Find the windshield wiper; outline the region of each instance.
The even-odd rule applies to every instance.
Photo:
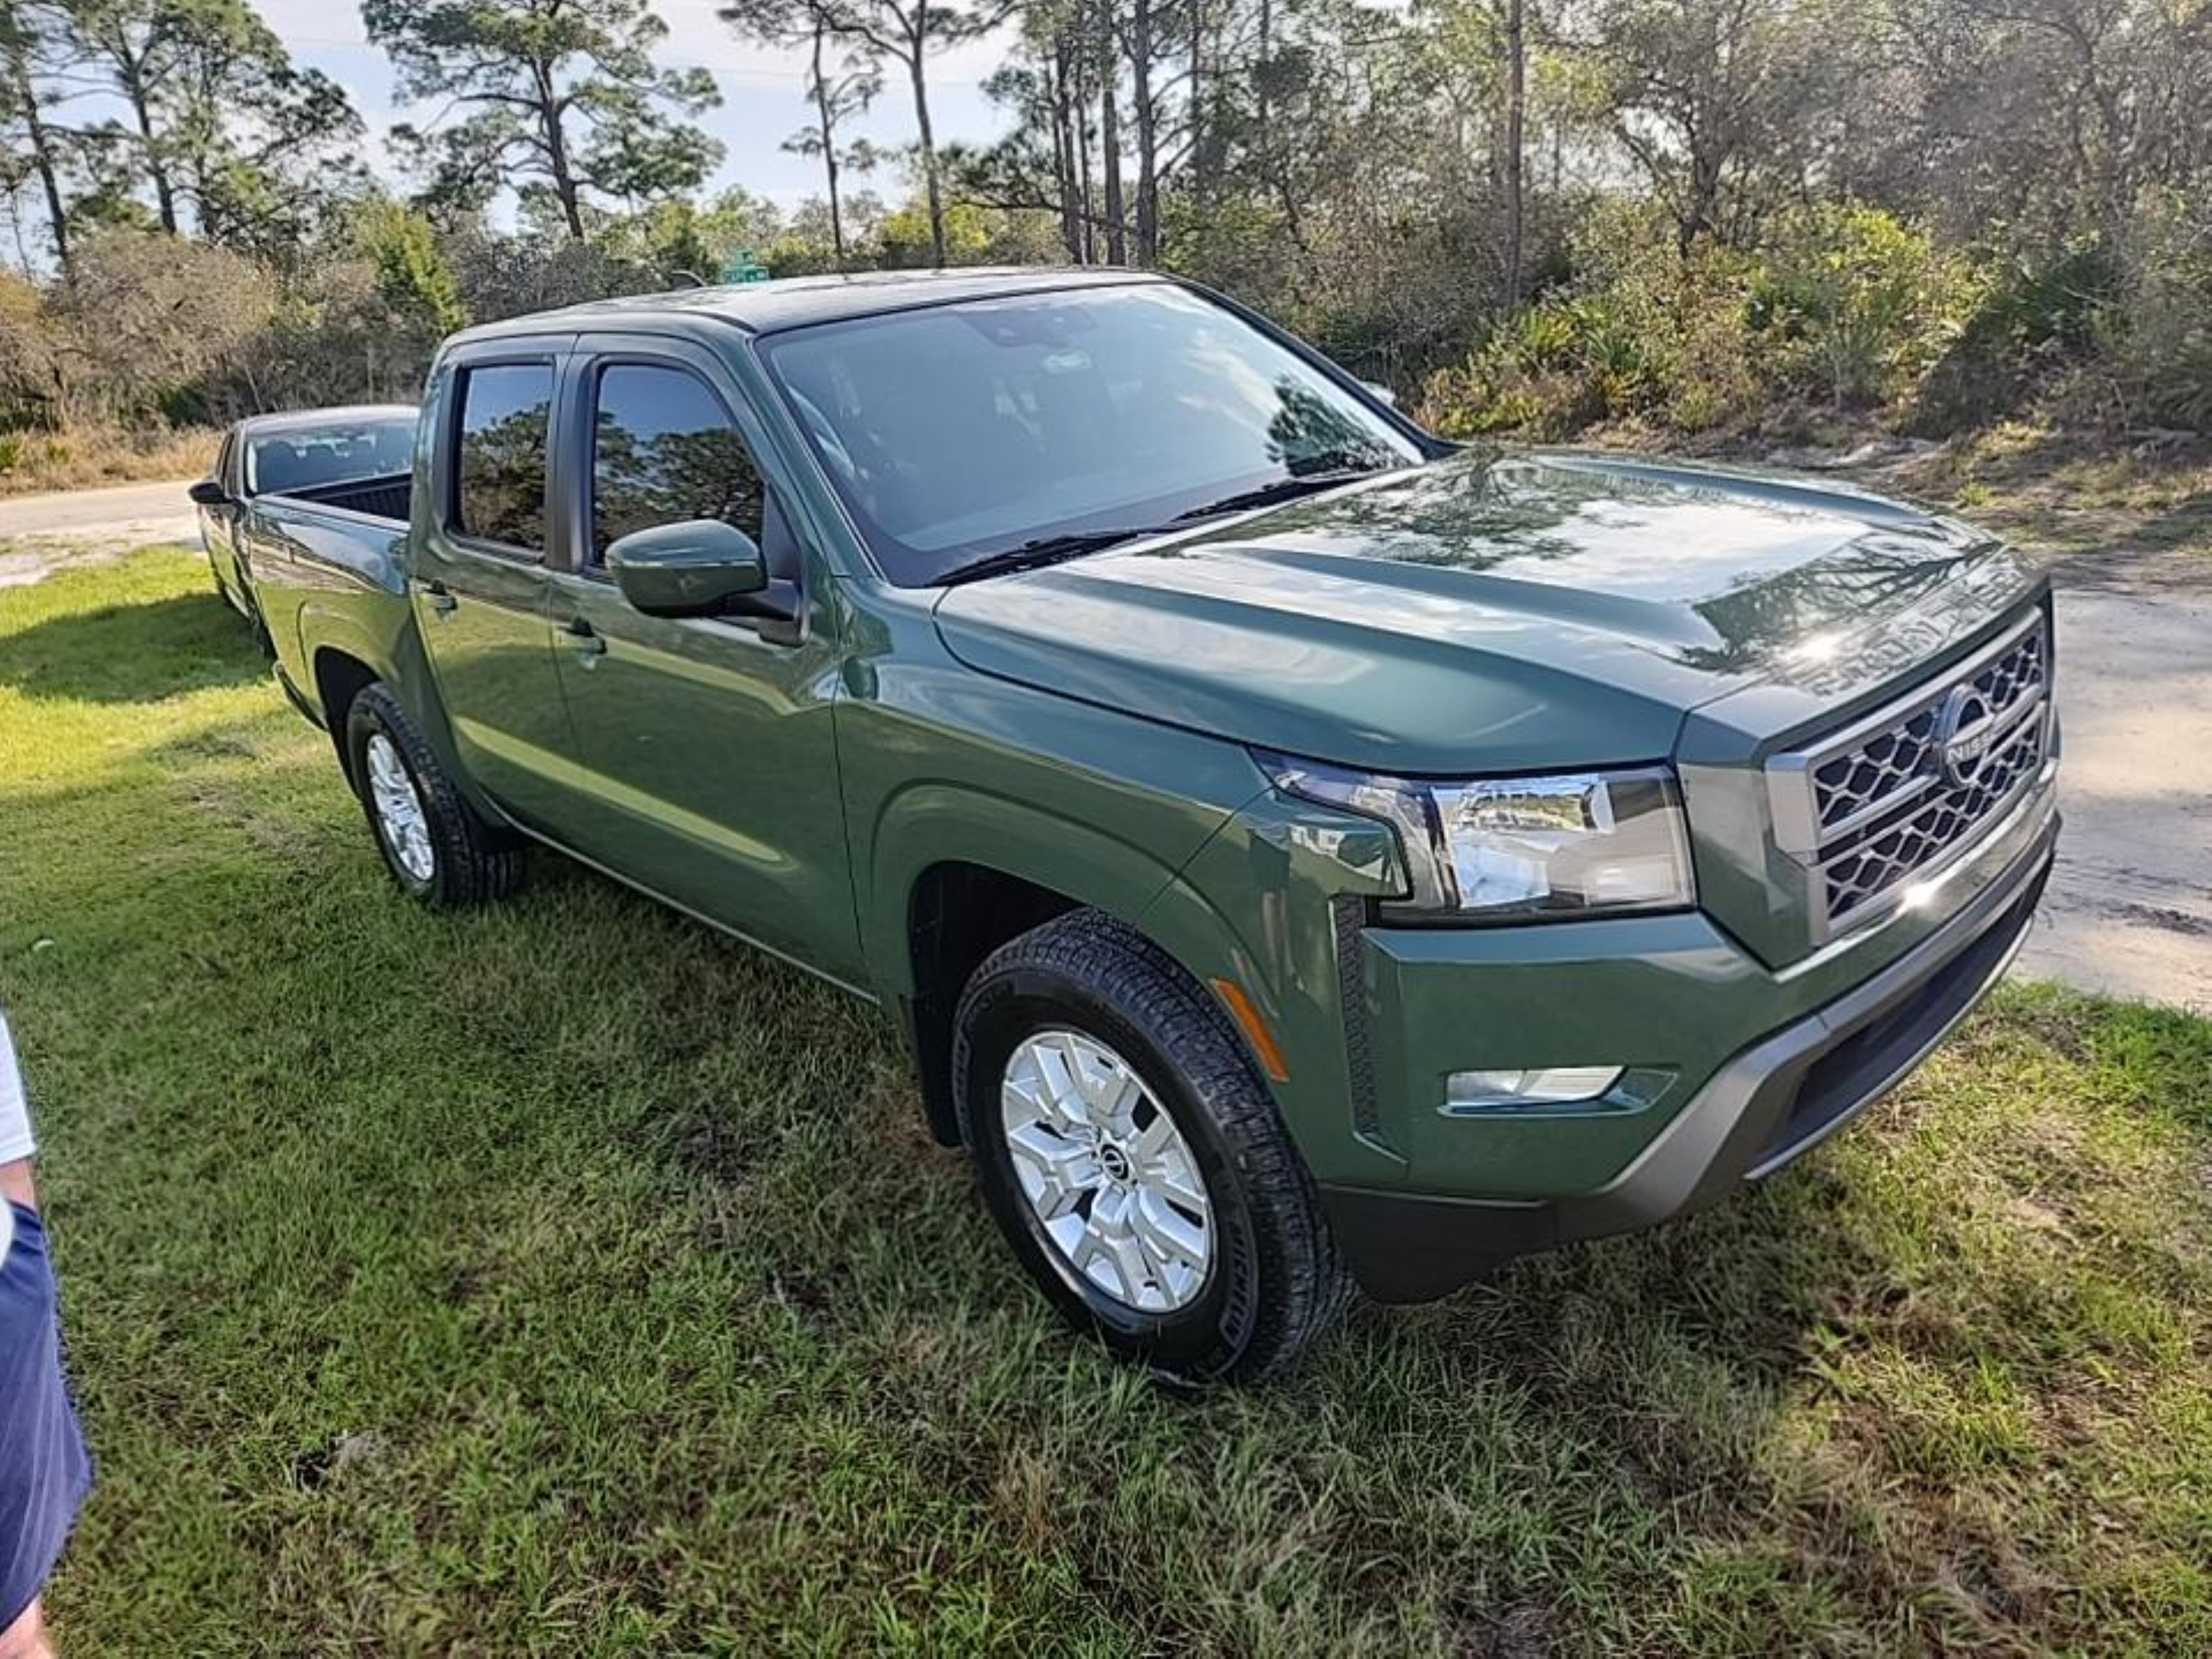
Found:
[[[945,586],[1043,567],[1138,538],[1158,534],[1183,525],[1243,510],[1261,507],[1376,475],[1390,469],[1380,466],[1347,466],[1285,477],[1182,512],[1165,524],[1116,527],[1057,534],[1030,540],[1013,547],[987,554],[946,574],[939,580]]]
[[[1353,481],[1375,476],[1387,468],[1355,466],[1337,468],[1302,475],[1291,475],[1185,511],[1177,516],[1176,522],[1188,522],[1273,505]]]
[[[1139,526],[1071,532],[1036,538],[1010,548],[987,554],[948,573],[939,580],[945,586],[1046,566],[1141,537],[1158,533],[1164,526]]]

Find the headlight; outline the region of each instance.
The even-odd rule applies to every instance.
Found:
[[[1386,915],[1486,919],[1599,915],[1685,908],[1694,902],[1694,885],[1684,818],[1674,774],[1663,768],[1496,780],[1431,781],[1370,775],[1274,755],[1260,755],[1260,763],[1284,792],[1386,821],[1397,830],[1411,881],[1406,898],[1382,906]]]

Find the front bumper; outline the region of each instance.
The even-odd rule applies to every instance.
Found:
[[[1423,1180],[1417,1151],[1411,1191],[1322,1182],[1321,1192],[1334,1234],[1365,1291],[1382,1302],[1414,1302],[1442,1296],[1507,1259],[1576,1240],[1638,1230],[1712,1205],[1743,1182],[1771,1174],[1833,1133],[1905,1076],[1978,1002],[2008,963],[2028,926],[2050,872],[2059,823],[2047,792],[2039,792],[2038,811],[1973,860],[1981,884],[1951,913],[1871,973],[1838,987],[1850,962],[1842,952],[1830,972],[1802,976],[1795,993],[1818,1000],[1711,1069],[1662,1123],[1644,1112],[1577,1115],[1526,1114],[1489,1126],[1495,1182],[1525,1182],[1539,1190],[1478,1197],[1437,1195],[1442,1182]],[[1741,969],[1721,962],[1701,939],[1685,938],[1680,961],[1670,968],[1621,961],[1620,973],[1664,971],[1676,988],[1705,972],[1706,998],[1747,1006]],[[1591,986],[1589,1030],[1602,1030],[1630,1012]],[[1607,1166],[1597,1181],[1580,1180],[1593,1149]],[[1400,975],[1400,992],[1438,977],[1419,970]],[[1466,1127],[1431,1121],[1422,1133],[1448,1138]],[[1793,1000],[1791,990],[1768,981],[1761,994]],[[1709,1029],[1726,1029],[1723,1010],[1715,1008]],[[1588,973],[1588,961],[1557,965]]]

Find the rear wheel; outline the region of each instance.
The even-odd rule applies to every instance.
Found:
[[[1155,944],[1097,911],[1074,911],[1006,945],[979,969],[958,1009],[954,1057],[956,1098],[986,1200],[1019,1259],[1064,1316],[1117,1352],[1183,1382],[1255,1377],[1290,1364],[1321,1335],[1347,1300],[1351,1283],[1329,1235],[1311,1179],[1234,1032],[1211,1000]]]
[[[507,834],[489,824],[469,805],[390,690],[379,682],[364,688],[355,698],[346,715],[345,736],[349,769],[388,871],[404,890],[437,908],[489,902],[510,893],[521,878],[522,852]]]

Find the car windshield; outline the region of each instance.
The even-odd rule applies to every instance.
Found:
[[[892,581],[921,586],[1024,548],[1079,550],[1073,538],[1159,526],[1279,483],[1418,465],[1425,456],[1414,439],[1322,369],[1223,307],[1170,283],[1135,283],[945,304],[883,316],[804,326],[766,338],[763,353],[811,443]]]
[[[293,425],[252,437],[247,447],[245,486],[248,495],[290,493],[367,478],[409,472],[416,431],[416,418],[410,412],[310,425]]]

